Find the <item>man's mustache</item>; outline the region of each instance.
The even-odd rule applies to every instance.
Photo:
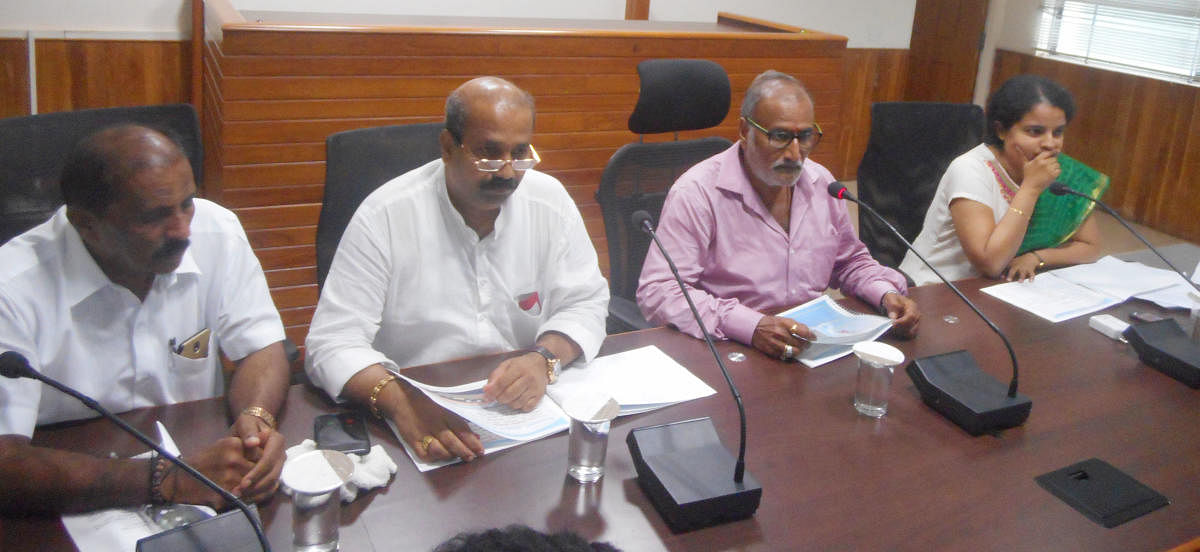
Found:
[[[488,190],[497,191],[514,189],[517,186],[518,180],[514,178],[508,178],[496,177],[494,176],[484,183],[482,187]]]
[[[155,251],[153,255],[154,258],[169,258],[177,255],[187,249],[190,245],[190,240],[186,239],[180,240],[172,240],[167,242]]]

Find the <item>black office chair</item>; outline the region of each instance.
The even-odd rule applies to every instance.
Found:
[[[0,244],[47,220],[62,203],[59,180],[66,155],[81,139],[102,128],[120,123],[138,123],[160,130],[180,143],[191,164],[197,186],[202,185],[203,149],[197,116],[190,103],[81,110],[0,119]]]
[[[624,145],[611,157],[604,170],[596,195],[602,210],[609,252],[609,269],[610,300],[607,328],[609,334],[651,327],[637,307],[635,296],[642,267],[651,239],[632,223],[631,214],[643,209],[657,219],[669,188],[680,175],[695,164],[729,147],[733,143],[723,137],[706,137],[698,139],[652,143],[638,142]],[[704,129],[716,126],[728,115],[730,103],[730,84],[724,69],[712,61],[683,59],[645,60],[637,65],[641,84],[637,104],[627,124],[633,133],[644,134]]]
[[[388,181],[441,156],[438,134],[445,127],[443,122],[386,126],[352,130],[331,134],[326,141],[326,175],[323,202],[319,216],[316,241],[318,287],[322,287],[345,229],[359,205],[372,192]]]
[[[981,143],[984,126],[984,112],[978,105],[922,102],[884,102],[873,104],[871,110],[871,127],[868,145],[859,166],[857,175],[858,195],[863,202],[872,206],[911,242],[920,232],[926,213],[943,173],[954,158]],[[875,259],[887,266],[897,268],[908,250],[884,225],[861,209],[859,216],[859,235]]]

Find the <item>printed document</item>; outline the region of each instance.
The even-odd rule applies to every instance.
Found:
[[[805,325],[817,336],[797,359],[811,369],[850,354],[855,343],[875,340],[888,330],[892,324],[889,318],[882,316],[850,312],[826,295],[822,295],[810,301],[778,315],[789,318]]]
[[[1191,286],[1173,271],[1149,267],[1140,263],[1123,261],[1107,255],[1095,263],[1078,265],[1050,271],[1038,275],[1030,282],[1011,282],[985,287],[981,291],[1052,322],[1058,322],[1105,309],[1133,297],[1153,301],[1167,308],[1188,308],[1198,303],[1187,295]]]
[[[486,454],[495,452],[558,433],[568,429],[570,421],[559,405],[574,395],[607,394],[621,405],[620,415],[640,413],[682,402],[715,394],[713,389],[655,346],[641,348],[596,358],[592,362],[563,370],[556,384],[548,387],[546,395],[550,400],[542,400],[532,412],[522,412],[494,402],[484,401],[482,390],[486,379],[458,386],[441,387],[424,384],[398,374],[441,406],[457,414],[468,421],[469,428],[479,436]],[[419,470],[423,472],[456,463],[457,459],[438,462],[424,462],[418,458],[408,443],[401,439],[395,425],[388,421],[390,426]]]

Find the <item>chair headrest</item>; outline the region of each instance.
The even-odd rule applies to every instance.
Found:
[[[629,129],[636,134],[645,134],[703,129],[716,126],[728,115],[730,104],[730,82],[724,69],[718,64],[708,60],[688,59],[656,59],[640,62],[637,69],[640,79],[640,88],[638,102],[628,122]]]

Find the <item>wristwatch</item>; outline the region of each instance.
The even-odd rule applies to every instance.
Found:
[[[550,384],[555,384],[561,371],[561,360],[550,351],[544,347],[539,345],[532,348],[530,352],[535,352],[544,357],[546,361],[548,382]]]

